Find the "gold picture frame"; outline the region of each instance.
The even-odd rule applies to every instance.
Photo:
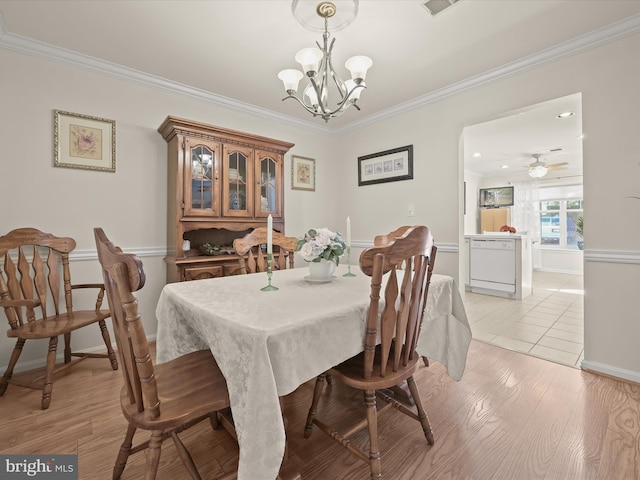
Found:
[[[116,168],[116,126],[115,121],[86,115],[54,110],[54,167],[74,168],[98,171],[115,172]]]
[[[315,191],[315,159],[306,157],[297,156],[293,155],[292,158],[291,181],[291,188],[294,190],[298,190]]]

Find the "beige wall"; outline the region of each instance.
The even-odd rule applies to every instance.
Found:
[[[95,253],[93,228],[100,225],[115,244],[141,255],[148,275],[147,284],[138,296],[147,334],[155,335],[155,306],[165,279],[164,254],[166,246],[166,143],[156,129],[169,114],[296,143],[285,158],[287,215],[286,234],[300,235],[309,224],[329,223],[329,215],[338,206],[330,182],[319,183],[315,194],[290,190],[290,163],[292,154],[315,158],[318,178],[325,179],[332,174],[329,165],[329,144],[325,136],[285,125],[273,120],[229,110],[181,95],[0,49],[0,104],[2,111],[0,119],[0,234],[28,225],[51,233],[75,237],[78,252],[93,259],[71,263],[74,282],[100,281],[100,272]],[[116,120],[116,174],[53,167],[53,113],[55,109]],[[41,365],[46,343],[28,342],[20,359],[23,369]],[[74,346],[80,350],[100,346],[101,336],[83,330],[75,336]],[[3,333],[0,337],[0,371],[4,370],[14,344]]]
[[[93,251],[92,227],[99,225],[121,247],[151,253],[143,259],[152,279],[139,297],[149,335],[155,331],[154,309],[164,278],[162,258],[153,252],[165,246],[166,145],[155,129],[170,114],[297,143],[285,160],[288,179],[291,153],[316,158],[316,193],[292,191],[288,180],[285,194],[287,234],[300,236],[307,227],[324,225],[343,230],[346,216],[351,216],[353,242],[364,246],[375,235],[406,223],[430,225],[440,246],[437,271],[459,276],[458,246],[463,243],[462,192],[462,163],[459,152],[462,129],[505,112],[577,92],[583,94],[584,158],[584,191],[588,238],[586,260],[585,364],[640,381],[640,358],[637,354],[638,306],[630,287],[613,289],[610,274],[616,274],[616,283],[638,286],[640,222],[640,202],[623,198],[628,195],[640,195],[640,167],[636,158],[640,147],[636,117],[640,104],[637,87],[640,82],[640,34],[587,52],[447,98],[367,126],[337,135],[324,135],[262,117],[234,111],[176,94],[1,50],[0,103],[4,111],[0,119],[2,154],[0,158],[0,225],[3,232],[26,225],[75,236],[79,250]],[[52,110],[56,109],[109,118],[117,121],[117,172],[113,174],[52,168]],[[357,187],[357,157],[409,144],[414,145],[414,180]],[[74,263],[82,265],[83,276],[100,275],[96,260]],[[0,365],[6,365],[12,343],[0,337]],[[624,250],[623,265],[611,265],[610,258]],[[82,337],[80,347],[96,346],[95,337]],[[589,250],[599,253],[601,262],[589,261]],[[415,217],[407,217],[407,205],[415,205]],[[30,352],[25,359],[35,359],[37,354]],[[372,84],[368,95],[376,94]]]

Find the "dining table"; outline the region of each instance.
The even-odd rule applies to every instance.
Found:
[[[286,437],[280,399],[311,379],[362,351],[370,290],[370,279],[357,267],[348,267],[355,276],[343,276],[347,271],[346,265],[339,265],[332,280],[320,283],[311,280],[307,267],[274,271],[270,283],[279,289],[272,291],[261,291],[268,283],[267,273],[240,275],[167,284],[162,290],[157,306],[156,362],[162,363],[197,350],[210,349],[226,379],[239,448],[238,480],[275,480],[285,455]],[[433,274],[431,280],[417,351],[421,355],[441,363],[454,380],[462,378],[471,337],[471,331],[457,284],[451,276]]]

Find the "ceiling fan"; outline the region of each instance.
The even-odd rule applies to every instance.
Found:
[[[530,155],[536,160],[534,162],[524,167],[529,169],[528,172],[529,176],[536,178],[541,178],[545,176],[549,171],[554,170],[558,170],[562,169],[568,165],[568,162],[563,162],[547,165],[545,161],[540,161],[540,157],[544,154],[540,153],[535,153]]]

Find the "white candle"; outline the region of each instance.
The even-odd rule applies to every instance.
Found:
[[[190,250],[190,241],[188,240],[184,240],[183,242],[182,249],[183,251],[187,251]]]
[[[350,217],[347,217],[346,222],[346,244],[347,248],[350,248],[351,246],[351,226]]]
[[[267,232],[267,254],[272,254],[272,232],[273,228],[272,221],[272,216],[270,213],[268,217]]]

